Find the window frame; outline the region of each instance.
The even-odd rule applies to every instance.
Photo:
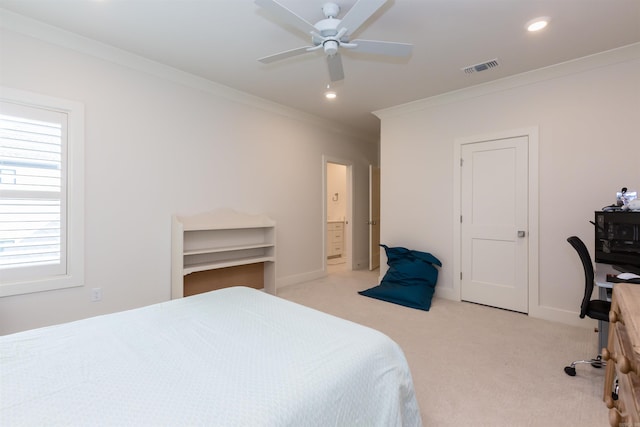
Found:
[[[35,278],[25,279],[11,278],[5,279],[0,276],[0,297],[82,286],[84,285],[84,105],[79,102],[52,97],[7,87],[0,86],[0,101],[37,109],[41,109],[64,113],[67,117],[67,134],[64,142],[66,153],[66,170],[62,172],[66,175],[66,193],[61,200],[66,199],[66,206],[60,206],[66,214],[65,223],[67,243],[66,248],[66,273],[57,275],[46,275]]]

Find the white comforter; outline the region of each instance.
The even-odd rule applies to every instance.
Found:
[[[227,426],[420,426],[421,421],[409,369],[401,349],[382,333],[249,288],[234,287],[137,309],[0,337],[0,426],[108,425],[183,426],[189,425]]]

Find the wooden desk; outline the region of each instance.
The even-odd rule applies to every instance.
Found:
[[[613,289],[612,307],[610,313],[610,330],[607,347],[603,352],[603,357],[607,362],[604,391],[604,400],[608,408],[610,408],[609,417],[611,426],[640,426],[640,285],[620,283],[615,285]],[[612,395],[614,384],[616,377],[618,381],[618,400],[613,400]]]

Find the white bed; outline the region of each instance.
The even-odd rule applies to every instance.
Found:
[[[401,349],[382,333],[249,288],[233,287],[137,309],[0,337],[0,426],[106,425],[155,426],[213,425],[231,426],[421,426],[421,420],[409,369]]]

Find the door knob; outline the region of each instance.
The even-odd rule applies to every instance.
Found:
[[[525,237],[525,233],[526,234],[524,230],[519,230],[517,234],[519,238],[521,238]]]

